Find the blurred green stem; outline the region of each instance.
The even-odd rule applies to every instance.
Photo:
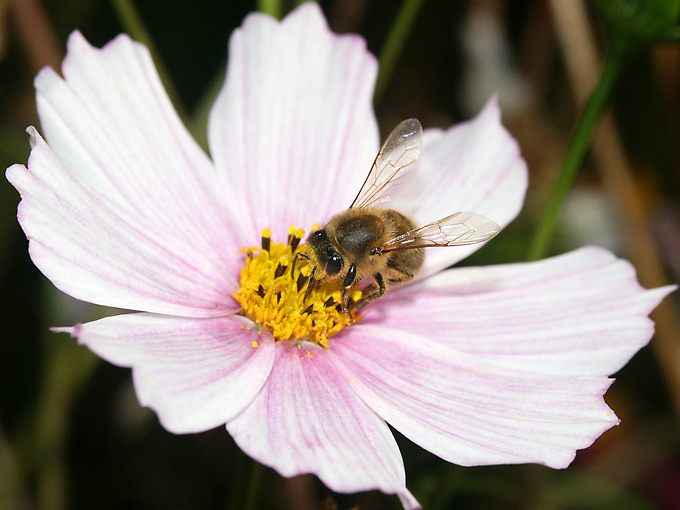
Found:
[[[67,481],[67,473],[65,451],[69,427],[70,410],[76,398],[80,395],[85,383],[89,380],[98,361],[97,357],[74,341],[63,337],[56,339],[54,333],[47,331],[43,340],[46,357],[45,377],[38,402],[36,407],[38,411],[34,417],[34,438],[38,463],[38,508],[45,510],[60,510],[68,508]]]
[[[14,126],[0,125],[0,157],[7,161],[17,161],[26,162],[30,150],[27,142],[28,138],[26,133],[19,130]]]
[[[180,117],[186,122],[187,118],[186,109],[181,100],[178,92],[171,79],[149,32],[145,26],[139,13],[132,0],[111,0],[112,5],[124,30],[136,40],[144,44],[149,50],[151,54],[156,68],[167,93]]]
[[[423,2],[423,0],[404,0],[399,11],[382,50],[379,57],[379,73],[377,78],[374,96],[374,102],[379,102],[392,75],[398,58],[401,53],[411,31]]]
[[[265,467],[255,460],[252,460],[252,469],[246,496],[246,500],[242,510],[255,510],[260,507],[259,503],[262,490],[262,483],[265,473]]]
[[[192,114],[190,121],[187,126],[193,137],[206,152],[209,152],[208,134],[208,128],[210,113],[218,95],[225,83],[226,69],[226,62],[218,71],[204,92]]]
[[[257,10],[270,15],[277,19],[281,19],[282,13],[282,8],[280,0],[257,0]]]
[[[559,212],[577,177],[589,147],[593,131],[606,108],[614,86],[629,56],[629,46],[623,42],[619,42],[611,47],[605,59],[603,70],[596,86],[585,105],[569,144],[557,182],[553,189],[547,205],[531,240],[527,258],[529,261],[541,259],[547,255],[559,217]]]
[[[39,396],[31,413],[24,421],[0,458],[0,508],[13,508],[26,498],[25,493],[31,479],[37,479],[37,499],[35,507],[44,510],[62,510],[68,507],[66,464],[64,450],[68,432],[69,410],[96,366],[97,358],[84,348],[73,341],[58,341],[51,332],[47,332],[43,341],[45,356],[45,368]]]

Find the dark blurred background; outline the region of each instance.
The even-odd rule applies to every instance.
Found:
[[[6,181],[0,188],[0,509],[183,508],[241,508],[253,473],[252,461],[240,452],[223,428],[197,435],[175,436],[162,429],[154,414],[136,404],[129,371],[102,362],[68,337],[50,333],[47,327],[81,322],[106,315],[110,311],[77,302],[55,290],[30,262],[25,238],[15,218],[19,195]],[[425,127],[445,127],[475,115],[493,92],[498,93],[506,125],[519,142],[530,169],[530,187],[523,213],[494,243],[465,262],[473,265],[525,260],[531,235],[559,172],[568,141],[608,43],[607,23],[595,5],[574,0],[490,0],[476,1],[424,0],[408,40],[376,108],[383,135],[402,118],[419,117]],[[657,337],[622,370],[605,398],[623,422],[605,434],[589,449],[579,452],[571,468],[560,472],[534,465],[464,468],[448,464],[397,435],[405,460],[408,487],[427,508],[556,509],[680,509],[680,466],[678,418],[680,414],[680,346],[677,311],[671,299],[657,319]],[[585,244],[599,244],[634,262],[646,287],[677,281],[680,275],[680,143],[680,45],[659,43],[642,50],[630,62],[614,91],[612,114],[596,134],[594,147],[563,211],[552,251],[557,254]],[[120,18],[120,2],[103,0],[0,0],[0,167],[26,162],[29,150],[25,127],[37,123],[32,79],[44,65],[59,66],[68,34],[78,28],[93,45],[101,46],[127,28]],[[135,5],[178,93],[177,100],[198,140],[205,136],[206,108],[224,73],[229,33],[257,6],[253,2],[138,0]],[[253,472],[263,478],[262,509],[401,508],[396,498],[379,494],[335,495],[310,475],[287,480],[265,468]],[[390,0],[333,0],[320,2],[334,31],[362,33],[371,51],[380,54],[401,3]]]

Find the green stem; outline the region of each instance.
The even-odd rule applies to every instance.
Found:
[[[246,496],[246,500],[242,510],[256,510],[259,506],[259,502],[262,491],[262,484],[266,471],[264,466],[253,459],[252,464],[252,469]]]
[[[379,57],[379,73],[377,78],[374,96],[374,101],[377,103],[381,99],[387,84],[392,76],[398,58],[409,36],[423,2],[423,0],[404,0],[390,31],[384,46]]]
[[[112,5],[124,30],[136,40],[144,44],[149,50],[160,78],[177,112],[186,124],[187,117],[186,110],[164,64],[149,32],[143,22],[141,17],[134,4],[133,0],[111,0]]]
[[[282,13],[282,8],[280,0],[257,0],[257,10],[264,13],[268,14],[273,17],[277,19],[281,19]]]
[[[32,480],[37,481],[36,509],[62,509],[68,507],[67,482],[67,461],[65,452],[71,406],[78,397],[96,366],[97,358],[81,346],[64,338],[54,338],[54,334],[46,330],[44,339],[45,363],[39,396],[31,414],[24,419],[19,431],[9,444],[0,446],[5,451],[0,451],[0,508],[13,507],[12,503],[24,500],[24,492]]]
[[[217,97],[224,85],[226,73],[226,62],[220,68],[205,90],[193,112],[191,119],[187,126],[195,140],[209,153],[208,132],[208,128],[210,113]]]
[[[602,73],[596,86],[589,98],[579,119],[569,144],[558,180],[553,189],[547,205],[531,240],[527,260],[537,260],[547,255],[559,217],[559,212],[577,177],[589,148],[592,134],[601,116],[606,108],[614,86],[629,55],[628,46],[620,43],[612,47],[605,60]]]
[[[0,124],[0,157],[9,162],[26,162],[30,150],[28,146],[26,133],[12,126]]]

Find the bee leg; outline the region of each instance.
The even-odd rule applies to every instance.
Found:
[[[360,310],[386,293],[386,288],[385,281],[381,273],[375,273],[373,276],[375,283],[365,288],[364,293],[369,292],[352,306],[352,310]]]
[[[308,284],[303,300],[303,304],[305,303],[308,297],[315,285],[317,281],[317,280],[314,279],[314,275],[316,270],[316,265],[312,270],[311,274],[310,275]]]
[[[353,262],[350,267],[346,276],[343,282],[342,299],[341,298],[343,310],[346,313],[348,313],[348,305],[349,297],[348,295],[351,288],[354,283],[356,276],[356,266]]]
[[[299,252],[295,254],[291,267],[291,277],[294,277],[294,271],[296,263],[299,257],[301,257],[307,260],[312,260],[311,257],[307,256],[307,255],[300,252]]]
[[[409,280],[414,278],[414,273],[413,273],[402,266],[396,263],[392,260],[388,260],[387,266],[399,273],[397,276],[388,280],[391,283],[395,283]]]

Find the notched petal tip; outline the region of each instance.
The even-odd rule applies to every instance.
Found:
[[[622,280],[627,279],[632,288],[638,291],[647,293],[650,297],[653,296],[650,300],[651,306],[647,312],[648,315],[667,296],[679,288],[677,284],[671,284],[651,289],[647,289],[641,285],[638,279],[637,269],[629,260],[617,258],[615,254],[604,248],[592,245],[586,245],[574,251],[579,252],[600,262],[602,266],[609,265],[619,265],[625,272],[625,278],[622,274]]]
[[[70,335],[72,339],[77,339],[81,332],[82,328],[82,324],[78,323],[72,327],[53,327],[49,328],[51,332],[56,333],[66,333]]]
[[[482,112],[486,111],[487,109],[497,111],[500,118],[501,112],[499,102],[499,92],[494,92],[487,101],[484,107],[482,108]]]
[[[378,63],[376,56],[369,52],[368,53],[366,40],[362,35],[354,33],[337,33],[332,31],[324,14],[320,6],[315,2],[306,2],[301,5],[282,20],[282,26],[290,26],[290,30],[295,31],[301,30],[304,28],[296,26],[297,22],[303,25],[315,25],[330,38],[339,41],[347,41],[358,46],[368,54],[364,56],[377,68]]]
[[[330,31],[327,21],[320,6],[315,2],[306,2],[301,5],[282,20],[283,25],[292,23],[296,20],[304,20],[307,22],[312,22],[322,24],[326,29]]]
[[[26,128],[26,132],[29,136],[29,142],[31,150],[35,148],[39,135],[37,130],[34,126],[30,126]]]
[[[67,41],[67,51],[76,51],[80,47],[91,47],[91,46],[84,36],[80,30],[76,29],[69,34]]]
[[[87,40],[79,30],[74,30],[68,37],[66,46],[67,48],[67,52],[62,62],[62,68],[74,55],[81,52],[95,49]],[[37,74],[34,79],[34,86],[36,91],[40,91],[44,83],[49,79],[53,79],[54,76],[58,77],[59,75],[56,70],[49,66],[44,66]]]
[[[69,59],[69,55],[77,54],[84,51],[100,51],[100,49],[92,45],[79,30],[74,30],[69,36],[67,42],[67,55],[64,60]],[[121,43],[121,42],[130,43],[135,41],[126,33],[121,33],[105,44],[101,49],[101,51]],[[136,43],[142,46],[144,46],[142,43]]]

